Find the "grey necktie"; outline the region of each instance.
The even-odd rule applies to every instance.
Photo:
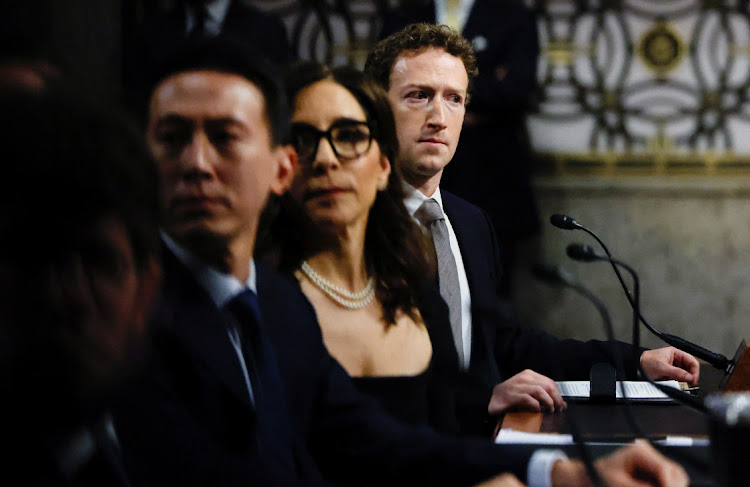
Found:
[[[464,358],[461,317],[461,299],[456,262],[450,247],[449,234],[443,211],[435,199],[430,198],[425,200],[415,215],[430,232],[431,234],[436,253],[440,294],[447,303],[449,310],[449,318],[460,363],[464,365]]]

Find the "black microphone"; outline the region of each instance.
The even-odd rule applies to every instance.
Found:
[[[641,316],[638,300],[633,298],[628,294],[630,303],[640,320],[649,331],[668,344],[702,359],[719,369],[730,372],[733,365],[732,361],[723,355],[713,352],[705,348],[674,335],[661,332],[655,329]],[[581,244],[570,244],[566,249],[567,255],[573,259],[579,261],[588,262],[596,260],[607,261],[617,266],[621,266],[629,272],[633,278],[634,282],[634,288],[637,289],[638,285],[638,276],[634,269],[623,262],[608,256],[599,255],[590,246]]]
[[[574,219],[566,215],[560,214],[553,214],[550,218],[551,224],[559,228],[568,230],[583,229],[582,225],[581,225]]]
[[[586,259],[597,260],[608,260],[620,283],[631,306],[637,314],[637,318],[646,328],[668,344],[702,359],[726,373],[731,373],[735,365],[733,361],[721,354],[713,352],[674,335],[662,333],[655,330],[643,316],[636,304],[619,270],[619,266],[629,270],[637,284],[637,276],[633,269],[623,262],[615,262],[611,253],[604,243],[594,232],[582,225],[570,216],[561,214],[553,214],[550,218],[551,224],[561,229],[572,230],[581,229],[597,241],[604,251],[608,258],[598,259],[593,257],[596,253],[588,246],[588,250],[581,250],[582,256],[579,260],[586,261]],[[573,255],[568,256],[575,259]],[[634,331],[634,335],[638,332]]]
[[[616,266],[623,266],[631,275],[634,282],[634,292],[635,298],[631,297],[630,302],[634,310],[633,333],[633,345],[636,353],[639,346],[638,317],[640,317],[644,325],[657,336],[671,345],[682,350],[705,359],[702,355],[706,352],[711,355],[712,352],[684,340],[683,343],[691,345],[686,349],[675,345],[666,340],[661,333],[651,327],[640,316],[639,305],[639,282],[637,274],[632,267],[614,258],[597,254],[590,246],[581,244],[570,244],[566,249],[567,255],[573,259],[585,262],[600,261],[607,261]],[[640,360],[636,360],[641,375],[650,383],[669,397],[703,412],[708,411],[705,402],[701,399],[673,388],[659,384],[649,377],[643,369]],[[629,292],[626,288],[629,297]]]

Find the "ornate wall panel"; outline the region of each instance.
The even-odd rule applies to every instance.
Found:
[[[539,157],[541,169],[558,174],[750,174],[750,132],[750,15],[747,0],[710,1],[682,0],[524,0],[537,13],[542,52],[539,62],[539,103],[529,119],[532,144]],[[283,18],[295,50],[300,58],[361,66],[378,30],[383,9],[399,0],[244,0]],[[135,2],[142,11],[155,9],[152,2]],[[159,0],[163,9],[177,0]]]
[[[347,64],[361,67],[379,29],[383,11],[390,4],[389,0],[252,0],[247,2],[267,11],[271,11],[283,18],[287,26],[292,44],[298,56],[304,59],[315,59],[335,65]]]
[[[647,0],[597,1],[530,1],[537,12],[543,49],[539,73],[541,88],[538,111],[529,119],[534,148],[543,156],[547,167],[562,172],[605,174],[634,173],[638,174],[693,173],[709,174],[750,173],[750,104],[748,98],[750,32],[747,1]]]

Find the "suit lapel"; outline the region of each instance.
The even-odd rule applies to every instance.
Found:
[[[470,251],[473,249],[481,249],[481,243],[476,233],[476,229],[472,229],[472,218],[467,214],[456,207],[454,197],[449,193],[442,191],[444,210],[449,219],[457,238],[468,280],[473,297],[477,281],[476,269],[480,268],[481,263],[477,261],[477,257],[481,256],[481,253]]]
[[[449,192],[442,191],[444,210],[450,220],[457,238],[468,280],[472,301],[472,352],[469,367],[470,372],[482,375],[489,374],[487,378],[491,381],[495,380],[496,366],[487,367],[488,358],[493,356],[491,348],[493,341],[490,336],[487,323],[481,319],[482,313],[478,312],[485,294],[483,289],[494,289],[494,284],[481,277],[480,273],[488,264],[483,259],[486,253],[481,231],[477,224],[475,217],[467,211],[462,211],[461,202]]]
[[[243,402],[252,407],[245,381],[237,354],[229,339],[227,319],[197,282],[189,271],[174,256],[171,252],[165,249],[164,261],[165,277],[163,304],[160,312],[170,316],[162,316],[169,331],[191,351],[192,356],[197,357]]]

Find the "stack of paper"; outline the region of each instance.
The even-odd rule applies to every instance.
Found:
[[[671,401],[671,398],[647,381],[617,381],[616,392],[616,399],[622,399],[626,397],[628,400],[647,401]],[[557,384],[564,398],[577,399],[588,399],[590,396],[590,381],[558,381]],[[680,390],[679,382],[674,380],[667,381],[657,381],[658,384],[674,388]]]

